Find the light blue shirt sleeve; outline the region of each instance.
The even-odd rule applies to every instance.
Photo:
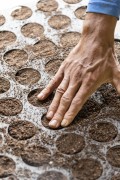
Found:
[[[100,13],[109,15],[117,17],[117,19],[119,19],[120,13],[120,0],[89,0],[89,3],[87,8],[87,12]]]

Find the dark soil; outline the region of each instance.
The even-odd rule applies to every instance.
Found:
[[[22,6],[18,8],[11,13],[11,15],[14,19],[19,20],[24,20],[29,18],[29,16],[30,18],[32,14],[32,10],[28,7],[24,6]]]
[[[75,4],[80,2],[81,1],[83,0],[64,0],[64,2],[71,4]]]
[[[23,107],[21,102],[18,100],[14,98],[2,98],[4,99],[0,99],[0,114],[7,116],[13,116],[19,114],[22,110]]]
[[[48,107],[50,104],[54,96],[53,97],[53,93],[47,98],[46,99],[42,101],[38,100],[37,95],[43,90],[41,89],[35,89],[31,91],[28,95],[28,99],[29,103],[33,105],[33,106],[40,107]]]
[[[85,142],[83,137],[77,134],[73,133],[67,133],[62,135],[57,139],[56,143],[57,149],[61,152],[65,154],[74,154],[82,151],[85,145]]]
[[[56,171],[46,171],[46,172],[40,175],[37,180],[67,180],[69,179],[60,172]]]
[[[45,164],[48,165],[50,160],[51,155],[49,150],[44,147],[43,147],[38,144],[33,144],[35,145],[32,145],[25,147],[24,152],[22,155],[22,157],[23,161],[29,165],[34,166],[41,166]]]
[[[118,145],[116,146],[114,146],[109,149],[107,153],[107,159],[109,163],[113,166],[120,168],[120,146]]]
[[[5,22],[5,17],[2,15],[0,15],[0,26],[2,26]]]
[[[118,132],[117,128],[111,123],[107,122],[102,121],[104,122],[99,122],[94,124],[94,125],[92,124],[89,130],[90,137],[94,140],[100,142],[106,142],[111,141],[117,136]]]
[[[54,0],[48,0],[50,1],[46,0],[40,0],[37,4],[38,11],[39,10],[45,12],[51,12],[57,10],[58,6],[58,3]]]
[[[59,30],[59,29],[63,29],[70,25],[71,21],[70,18],[65,15],[56,15],[52,16],[48,21],[48,24],[53,28]]]
[[[80,33],[76,32],[68,32],[64,34],[61,36],[60,42],[62,46],[66,48],[67,46],[67,48],[70,47],[75,47],[73,46],[77,45],[78,41],[79,43],[80,37]]]
[[[7,31],[0,31],[0,49],[3,48],[4,48],[9,45],[10,45],[16,41],[16,36],[13,32]]]
[[[27,121],[23,121],[19,120],[19,121],[14,122],[9,125],[8,132],[10,136],[18,140],[24,140],[29,139],[35,135],[37,130],[37,129],[34,124],[31,124],[33,123]]]
[[[29,24],[24,24],[26,25],[22,26],[21,30],[22,34],[26,37],[33,38],[42,37],[43,35],[44,30],[43,26],[37,23],[27,23]]]
[[[7,79],[0,77],[0,94],[4,93],[8,91],[10,87],[10,83]]]
[[[120,180],[120,174],[116,174],[118,175],[113,176],[111,180]]]
[[[15,168],[15,162],[10,158],[9,157],[0,155],[0,178],[4,178],[10,176],[13,172],[14,174]]]
[[[21,66],[25,65],[28,59],[28,54],[23,50],[17,49],[13,49],[9,51],[4,54],[4,58],[5,62],[11,66],[21,67]]]
[[[64,60],[55,59],[57,60],[51,60],[45,65],[45,69],[47,73],[48,73],[52,76],[54,76],[57,72],[59,68],[63,61]]]
[[[102,174],[103,169],[102,166],[99,161],[98,161],[94,159],[80,159],[73,167],[73,173],[75,180],[95,180],[99,178]]]
[[[47,57],[54,56],[56,53],[56,49],[57,47],[56,46],[52,41],[48,40],[43,40],[39,41],[35,44],[33,45],[32,50],[36,58]]]
[[[87,7],[85,6],[83,6],[75,10],[75,12],[74,12],[76,17],[79,19],[84,20],[85,18],[86,11]]]
[[[81,119],[90,118],[91,115],[92,118],[99,114],[100,111],[102,107],[95,101],[91,98],[89,99],[88,100],[84,105],[81,110],[78,114],[75,119],[77,120]]]
[[[41,77],[40,73],[36,70],[31,68],[25,68],[20,70],[16,73],[15,77],[16,81],[18,81],[20,84],[25,85],[31,85],[39,81]]]

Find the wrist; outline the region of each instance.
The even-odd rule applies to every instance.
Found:
[[[112,46],[114,43],[114,33],[117,20],[115,17],[107,15],[94,13],[87,13],[86,18],[84,22],[82,35],[81,40],[85,41],[85,39],[89,40],[89,39],[93,41],[94,42],[100,43],[100,44],[102,43],[103,45],[103,42],[107,44],[105,45]]]

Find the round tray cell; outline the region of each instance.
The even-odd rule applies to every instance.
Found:
[[[59,68],[63,61],[61,60],[50,60],[45,66],[45,68],[46,72],[50,74],[52,76],[54,76],[57,72]]]
[[[32,14],[32,10],[28,7],[24,6],[21,6],[19,7],[11,13],[11,15],[14,19],[19,20],[24,20],[29,18],[29,16],[30,18]]]
[[[81,2],[83,0],[64,0],[64,2],[71,4],[75,4]]]
[[[68,178],[60,172],[56,171],[46,171],[46,172],[41,174],[38,178],[37,180],[68,180]]]
[[[108,150],[107,155],[107,159],[109,163],[113,166],[120,168],[120,145],[116,145],[118,146],[114,146]]]
[[[15,49],[8,51],[5,53],[3,59],[4,57],[5,62],[11,66],[21,67],[22,65],[23,67],[24,63],[25,65],[28,59],[28,54],[23,50],[18,49]]]
[[[48,24],[53,28],[58,30],[61,29],[65,28],[70,25],[71,21],[69,17],[65,15],[56,15],[52,16],[48,21]]]
[[[5,17],[2,15],[0,15],[0,26],[2,26],[5,22]]]
[[[67,133],[65,134],[64,134],[57,139],[56,144],[57,147],[59,151],[65,154],[69,154],[71,155],[82,151],[85,145],[85,143],[84,138],[80,135],[72,133]]]
[[[18,81],[20,84],[25,85],[31,85],[39,81],[41,77],[40,73],[36,70],[31,68],[25,68],[20,70],[16,73],[15,77],[16,81]]]
[[[77,162],[73,168],[73,174],[74,178],[81,180],[95,180],[99,178],[102,174],[103,170],[103,168],[99,161],[89,158],[91,159],[82,159]]]
[[[33,106],[40,107],[48,107],[50,104],[54,96],[53,95],[52,93],[48,98],[45,98],[47,99],[42,101],[38,100],[37,95],[43,90],[41,89],[35,89],[31,91],[28,95],[28,99],[29,103],[33,105]]]
[[[0,178],[4,178],[10,176],[15,170],[15,161],[14,163],[13,159],[9,158],[10,157],[0,155]]]
[[[33,49],[32,50],[34,54],[37,58],[41,58],[41,55],[43,57],[47,57],[55,55],[56,51],[56,47],[57,48],[55,44],[52,42],[48,40],[43,40],[39,41],[33,45]]]
[[[20,121],[18,121],[11,123],[8,129],[8,131],[9,135],[15,139],[20,140],[24,140],[29,139],[35,135],[37,130],[37,129],[33,123],[26,121],[18,120]]]
[[[111,141],[117,136],[118,132],[117,128],[111,123],[107,122],[99,122],[95,124],[93,126],[93,123],[89,130],[90,137],[94,140],[100,142],[106,142]]]
[[[16,40],[16,36],[13,32],[7,31],[0,31],[0,48],[4,48],[9,45],[15,42]]]
[[[21,30],[22,34],[26,37],[33,38],[41,37],[41,34],[43,36],[44,29],[43,26],[37,23],[27,23],[29,24],[24,24],[26,25],[22,26]]]
[[[113,180],[120,180],[120,174],[118,174],[114,176],[110,179]]]
[[[10,83],[7,79],[0,77],[0,94],[4,93],[8,91],[10,87]]]
[[[78,115],[79,120],[81,118],[86,119],[84,118],[88,118],[91,117],[89,116],[94,117],[99,114],[99,113],[101,109],[100,105],[95,101],[91,99],[89,99],[83,106],[81,110]]]
[[[7,116],[13,116],[19,114],[22,110],[23,107],[21,102],[18,100],[14,98],[2,98],[4,99],[0,99],[0,114]]]
[[[83,6],[75,10],[75,12],[74,12],[76,17],[79,19],[84,20],[85,19],[86,11],[87,7],[85,6]]]
[[[48,149],[37,144],[32,145],[28,146],[24,149],[24,151],[22,155],[21,155],[24,162],[29,165],[34,166],[41,166],[45,164],[48,164],[50,160],[51,155],[49,150]]]
[[[51,12],[57,10],[58,6],[58,3],[54,0],[48,0],[50,1],[46,0],[40,0],[37,4],[37,9],[44,12]]]
[[[50,120],[47,119],[46,116],[47,115],[43,115],[41,119],[42,124],[45,128],[53,130],[58,130],[63,128],[61,125],[59,128],[55,129],[50,128],[49,125]]]
[[[76,32],[68,32],[64,34],[61,36],[60,42],[63,47],[69,47],[77,45],[78,41],[79,43],[80,37],[80,33]]]

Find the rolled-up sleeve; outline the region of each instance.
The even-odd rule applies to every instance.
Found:
[[[100,13],[109,15],[117,17],[117,19],[119,19],[120,13],[120,0],[89,0],[89,3],[87,8],[87,12]]]

